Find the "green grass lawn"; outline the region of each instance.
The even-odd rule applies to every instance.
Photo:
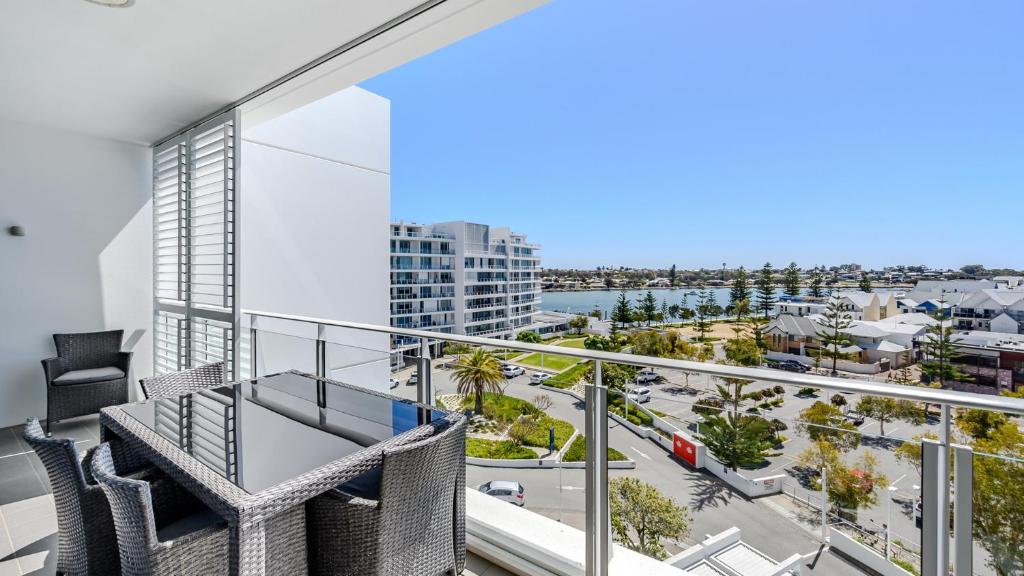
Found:
[[[555,372],[560,372],[576,364],[579,360],[575,358],[566,356],[547,354],[543,354],[543,364],[540,353],[533,353],[518,360],[517,363],[536,367]]]
[[[548,416],[544,416],[541,420],[537,429],[524,440],[523,445],[547,449],[549,446],[549,430],[551,426],[555,426],[555,444],[556,450],[561,449],[575,431],[573,425],[565,421],[552,418]]]
[[[577,383],[590,367],[590,361],[578,364],[567,370],[558,374],[545,382],[544,384],[550,386],[563,389],[571,387]]]
[[[556,346],[584,349],[586,337],[576,337],[578,338],[567,339],[557,343]]]
[[[535,459],[539,457],[536,452],[528,448],[516,445],[510,441],[499,441],[475,438],[466,438],[466,455],[472,457],[494,459]]]
[[[520,415],[533,413],[537,410],[535,406],[529,402],[514,397],[485,392],[484,397],[484,415],[491,419],[507,423],[515,421]],[[463,400],[461,408],[473,410],[475,403],[475,394],[469,394]]]
[[[586,443],[584,435],[578,435],[572,444],[563,456],[563,461],[570,462],[578,462],[585,461],[586,451]],[[626,461],[627,459],[625,455],[613,448],[609,447],[607,457],[608,461]]]

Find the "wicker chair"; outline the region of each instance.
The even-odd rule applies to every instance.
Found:
[[[82,462],[73,439],[47,437],[36,418],[27,421],[22,437],[35,451],[46,468],[56,507],[58,527],[58,548],[57,571],[66,576],[106,575],[118,574],[120,566],[114,525],[106,496],[94,480],[89,465],[95,450],[87,451]],[[153,482],[160,517],[199,507],[199,503],[178,485],[118,444],[114,453],[117,469],[122,474],[148,478]]]
[[[310,574],[339,576],[358,575],[401,576],[412,574],[423,576],[461,573],[465,562],[464,517],[464,502],[455,497],[460,488],[464,493],[465,443],[466,419],[460,418],[435,436],[402,446],[385,449],[382,468],[376,474],[372,471],[360,478],[316,498],[307,504],[307,519],[309,530]]]
[[[41,360],[47,385],[47,409],[46,432],[50,432],[51,424],[63,419],[96,413],[104,407],[128,402],[127,376],[130,366],[131,352],[120,352],[123,330],[102,332],[53,335],[57,353],[57,357]]]
[[[143,393],[147,399],[158,398],[172,398],[207,388],[222,386],[224,382],[224,362],[216,362],[183,371],[156,376],[140,380]]]
[[[97,447],[92,463],[92,472],[110,502],[120,556],[121,573],[127,576],[173,575],[178,576],[209,576],[228,575],[230,571],[229,532],[223,520],[207,508],[174,521],[160,523],[154,511],[153,493],[148,482],[116,475],[108,443]]]

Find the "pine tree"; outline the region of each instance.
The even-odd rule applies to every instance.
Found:
[[[861,277],[858,283],[860,290],[868,293],[872,292],[872,282],[867,272],[862,272]]]
[[[961,339],[955,336],[955,331],[951,323],[944,317],[945,299],[943,294],[939,301],[939,307],[935,314],[936,324],[928,327],[926,333],[926,337],[921,340],[920,347],[925,359],[920,364],[921,373],[930,381],[935,382],[944,387],[948,381],[969,381],[970,376],[958,368],[953,362],[962,355],[957,351],[956,344]]]
[[[769,261],[762,268],[755,282],[757,307],[759,311],[763,312],[764,317],[768,318],[776,302],[773,269]]]
[[[823,276],[821,270],[816,267],[813,271],[811,277],[808,291],[808,295],[815,298],[821,298],[824,296],[823,281]]]
[[[751,291],[749,283],[749,276],[744,267],[741,266],[737,272],[733,280],[733,284],[729,294],[729,306],[738,319],[742,316],[742,308],[744,307],[741,303],[745,301],[748,309],[751,296]]]
[[[623,327],[632,321],[632,308],[624,290],[622,290],[613,309],[611,318],[614,327],[617,323]]]
[[[696,315],[695,328],[699,334],[700,340],[704,342],[706,334],[710,329],[711,325],[710,319],[712,310],[712,306],[717,306],[714,302],[714,294],[708,290],[706,285],[703,280],[699,284],[699,289],[695,311]]]
[[[783,279],[784,293],[789,296],[799,296],[801,291],[800,284],[800,270],[795,262],[791,262],[789,266],[783,271]]]
[[[656,298],[649,289],[643,298],[637,300],[637,309],[642,319],[650,326],[652,321],[655,320],[658,310],[658,303]]]
[[[822,330],[821,337],[823,352],[825,356],[832,359],[831,375],[837,375],[837,361],[846,358],[847,354],[840,350],[852,343],[849,337],[844,331],[852,325],[852,317],[841,308],[841,300],[837,297],[832,297],[829,301],[820,324]]]
[[[670,315],[670,307],[667,302],[667,300],[663,299],[660,307],[661,319],[662,323],[668,322]]]
[[[677,282],[677,269],[675,264],[670,266],[669,274],[669,278],[670,286],[676,286]]]

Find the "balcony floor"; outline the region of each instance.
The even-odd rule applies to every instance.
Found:
[[[46,472],[40,460],[21,438],[21,426],[0,429],[0,576],[17,576],[21,575],[50,576],[56,573],[57,524],[55,510]],[[54,436],[72,437],[76,440],[80,453],[99,443],[98,417],[90,416],[59,423],[52,428]],[[466,576],[507,576],[511,573],[471,554],[467,560]]]

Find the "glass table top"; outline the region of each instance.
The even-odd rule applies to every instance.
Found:
[[[296,372],[285,372],[173,398],[157,399],[120,406],[126,413],[156,433],[167,438],[201,462],[249,493],[257,493],[426,423],[444,419],[448,413],[403,399],[382,396],[356,387],[324,380]]]

